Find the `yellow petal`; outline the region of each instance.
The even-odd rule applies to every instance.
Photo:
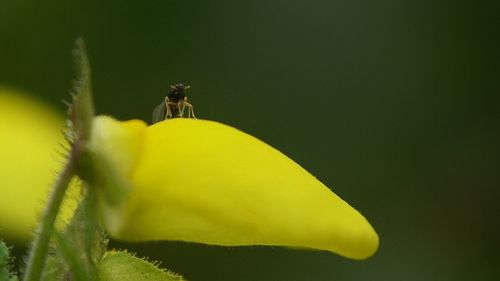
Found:
[[[234,128],[213,121],[186,119],[172,119],[148,127],[141,121],[118,122],[108,117],[97,117],[94,122],[94,136],[100,140],[93,143],[95,149],[106,156],[119,169],[129,184],[130,191],[120,210],[104,209],[103,214],[108,232],[115,238],[132,241],[143,240],[176,240],[228,246],[249,245],[272,245],[325,250],[356,259],[364,259],[373,254],[378,246],[378,235],[363,216],[296,163],[275,149],[259,140]]]
[[[57,156],[57,151],[61,150],[59,146],[63,141],[61,130],[64,120],[60,114],[12,89],[0,88],[0,222],[0,237],[6,238],[15,242],[21,242],[31,239],[50,189],[56,174],[65,160]],[[68,213],[65,217],[69,217]]]

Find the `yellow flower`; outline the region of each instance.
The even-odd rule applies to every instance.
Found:
[[[56,151],[61,150],[58,146],[64,141],[61,132],[61,128],[64,123],[63,117],[47,107],[24,96],[18,91],[0,87],[0,221],[0,237],[6,238],[15,242],[21,242],[31,239],[36,228],[38,218],[41,214],[46,199],[56,173],[62,165],[63,157],[57,157]]]
[[[213,121],[186,119],[174,119],[147,126],[143,121],[135,120],[120,122],[104,115],[94,118],[90,148],[93,154],[102,156],[122,181],[122,187],[127,192],[121,204],[101,203],[101,212],[105,227],[113,238],[131,241],[158,240],[176,240],[226,246],[253,245],[269,245],[326,250],[354,259],[363,259],[372,255],[378,247],[378,235],[363,216],[296,163],[275,149],[259,140],[234,128]],[[111,188],[102,180],[96,182],[98,190],[105,191]],[[110,196],[103,191],[101,198]]]

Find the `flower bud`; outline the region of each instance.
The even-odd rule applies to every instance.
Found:
[[[136,120],[120,122],[104,115],[94,119],[91,143],[91,150],[103,157],[123,183],[126,194],[118,205],[108,204],[109,200],[102,200],[101,212],[105,226],[112,237],[129,241],[164,240],[175,240],[225,246],[258,245],[269,245],[326,250],[354,259],[363,259],[372,255],[378,247],[378,235],[364,217],[299,165],[277,150],[254,137],[226,125],[212,121],[176,118],[147,126],[144,122]],[[107,186],[95,186],[105,198],[106,192]]]

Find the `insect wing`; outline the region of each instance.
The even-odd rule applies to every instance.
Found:
[[[166,114],[166,105],[164,100],[161,104],[154,108],[153,112],[152,119],[153,124],[161,121],[165,120]]]

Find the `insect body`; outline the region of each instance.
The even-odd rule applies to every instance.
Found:
[[[185,91],[191,87],[181,84],[171,85],[171,90],[162,103],[154,109],[153,114],[153,123],[159,122],[165,120],[175,118],[180,118],[184,117],[184,113],[187,107],[187,117],[196,119],[193,108],[192,104],[189,103],[185,94]]]

